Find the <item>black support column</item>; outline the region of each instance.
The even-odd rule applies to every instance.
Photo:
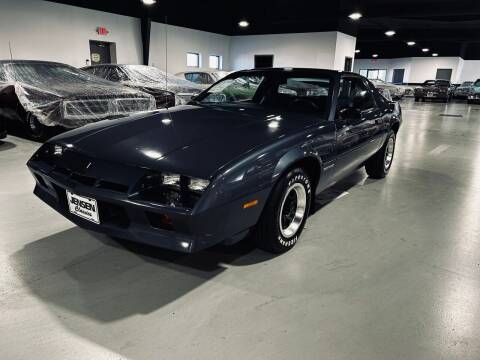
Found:
[[[148,65],[149,61],[150,41],[151,27],[151,19],[148,17],[142,17],[141,20],[141,34],[142,38],[143,58],[143,63],[144,65]]]

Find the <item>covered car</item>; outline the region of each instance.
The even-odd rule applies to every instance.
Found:
[[[105,119],[119,118],[134,113],[155,109],[155,99],[150,95],[144,92],[132,89],[98,78],[69,65],[54,62],[19,60],[0,61],[0,111],[4,118],[21,120],[26,126],[32,137],[38,139],[47,137],[52,127],[58,127],[70,129],[79,127],[83,125]]]
[[[195,71],[181,72],[176,74],[176,76],[186,79],[186,80],[197,84],[205,88],[206,88],[220,80],[229,74],[230,72],[218,70],[214,71],[207,71],[204,70],[200,71]]]
[[[405,93],[405,89],[401,87],[390,83],[388,83],[380,79],[376,79],[374,80],[370,80],[379,91],[381,93],[388,91],[390,95],[393,100],[398,100],[402,99]]]
[[[136,89],[146,92],[154,96],[156,100],[157,108],[170,107],[188,102],[192,97],[197,95],[204,89],[203,87],[180,78],[169,74],[153,66],[136,65],[102,64],[82,68],[83,70],[101,78],[118,83]]]
[[[446,80],[426,80],[422,85],[415,88],[414,93],[415,101],[425,101],[426,99],[435,100],[435,99],[440,100],[447,103],[450,99],[452,94],[451,89],[451,85],[450,81]]]

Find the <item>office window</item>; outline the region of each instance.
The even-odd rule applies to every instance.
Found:
[[[209,67],[212,69],[218,69],[218,70],[222,69],[222,56],[216,55],[210,55],[209,58]]]
[[[387,71],[387,69],[362,69],[359,71],[360,75],[364,76],[371,80],[377,80],[377,79],[381,80],[386,81]]]
[[[187,53],[187,66],[190,67],[200,67],[200,54],[198,53]]]

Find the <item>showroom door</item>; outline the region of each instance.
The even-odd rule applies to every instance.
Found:
[[[90,40],[90,59],[92,65],[104,64],[115,63],[115,61],[112,61],[114,57],[112,53],[114,50],[114,43],[97,41]]]
[[[437,69],[436,78],[436,80],[451,80],[452,73],[452,69]]]
[[[392,83],[397,84],[403,84],[404,79],[404,75],[405,69],[394,69],[393,74]]]

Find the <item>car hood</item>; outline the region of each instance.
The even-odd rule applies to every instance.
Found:
[[[279,114],[265,108],[251,107],[225,107],[186,105],[167,110],[163,109],[144,115],[133,116],[112,122],[104,121],[86,126],[58,136],[51,141],[67,144],[75,150],[94,158],[162,171],[179,173],[200,178],[209,178],[224,165],[236,159],[257,147],[276,140],[280,136],[297,132],[321,121],[317,116],[295,113]]]

